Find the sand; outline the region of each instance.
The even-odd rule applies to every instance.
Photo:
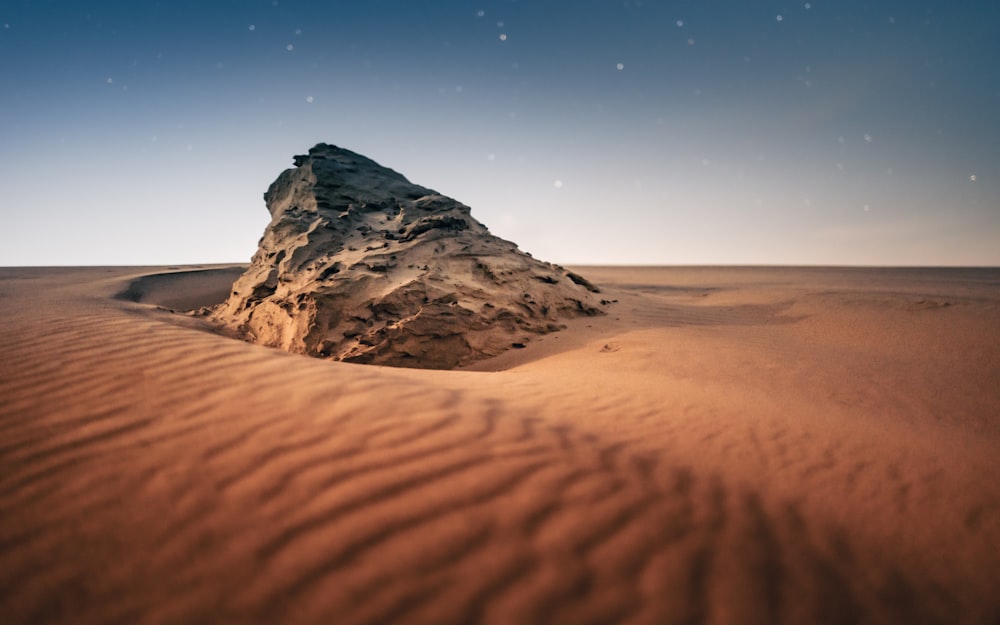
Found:
[[[574,268],[617,300],[606,317],[573,320],[567,329],[461,371],[420,371],[321,361],[248,344],[208,331],[202,318],[169,312],[223,301],[241,267],[0,268],[0,623],[184,623],[542,623],[1000,623],[1000,269]]]

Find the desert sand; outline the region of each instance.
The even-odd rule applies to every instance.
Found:
[[[567,328],[459,371],[426,371],[324,361],[235,340],[212,330],[205,319],[176,312],[222,302],[245,267],[0,268],[0,623],[147,624],[242,623],[597,624],[750,623],[1000,623],[1000,269],[575,268],[615,301],[604,316],[569,320]]]

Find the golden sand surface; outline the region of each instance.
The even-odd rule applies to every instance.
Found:
[[[211,330],[201,318],[174,312],[223,301],[241,267],[0,268],[0,624],[390,623],[451,624],[1000,623],[1000,269],[578,267],[613,303],[608,316],[575,320],[566,329],[461,371],[406,370],[322,361],[239,342]]]

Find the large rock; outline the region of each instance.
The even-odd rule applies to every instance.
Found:
[[[494,236],[470,215],[469,207],[429,189],[412,184],[400,174],[356,153],[321,143],[293,160],[296,168],[283,171],[264,196],[272,218],[247,271],[235,283],[229,299],[212,312],[212,317],[249,341],[308,355],[352,362],[427,368],[452,368],[523,345],[533,336],[561,329],[561,318],[601,314],[598,290],[581,277],[558,266],[534,259],[509,242]]]

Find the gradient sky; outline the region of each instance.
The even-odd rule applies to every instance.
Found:
[[[321,141],[352,149],[471,206],[477,219],[539,258],[561,263],[1000,265],[1000,2],[933,0],[685,1],[541,0],[274,0],[135,0],[76,2],[0,0],[0,265],[153,264],[248,261],[268,220],[261,194],[296,154]]]

